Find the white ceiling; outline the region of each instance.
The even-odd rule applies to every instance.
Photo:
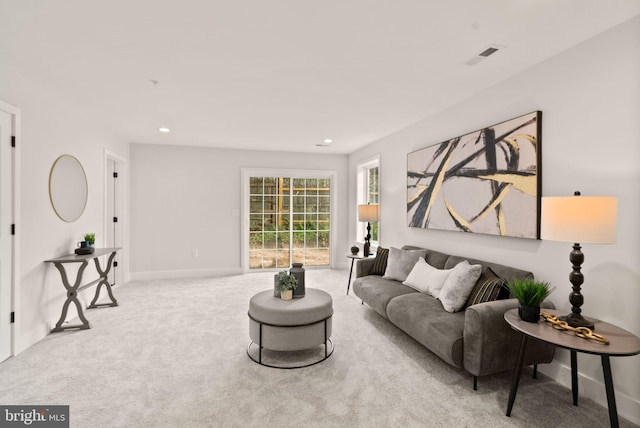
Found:
[[[639,0],[359,0],[225,0],[0,0],[0,63],[50,91],[59,98],[95,115],[119,136],[130,142],[346,154],[434,113],[640,13]],[[472,67],[465,63],[492,43],[506,48]],[[330,147],[316,147],[326,138],[334,139]],[[169,135],[157,132],[160,125],[171,128]]]

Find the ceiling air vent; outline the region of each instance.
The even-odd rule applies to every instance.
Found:
[[[484,59],[492,55],[505,47],[503,46],[493,44],[487,47],[475,56],[468,60],[465,64],[471,66],[475,65]]]
[[[479,54],[479,56],[483,57],[487,57],[498,51],[500,49],[493,47],[489,47]]]

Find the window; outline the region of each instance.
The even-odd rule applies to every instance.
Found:
[[[358,165],[358,204],[380,204],[380,167],[379,156],[374,157]],[[380,233],[380,227],[379,222],[371,223],[371,241],[372,245],[378,245]],[[357,231],[358,235],[356,241],[363,241],[367,232],[365,223],[357,222]]]
[[[331,198],[332,176],[301,177],[297,174],[273,176],[268,176],[260,171],[248,171],[243,173],[247,192],[249,225],[245,233],[248,252],[248,270],[265,269],[282,269],[290,267],[292,262],[299,262],[307,266],[331,266],[331,218],[332,202]]]
[[[260,268],[273,268],[288,267],[290,262],[290,178],[277,177],[250,177],[249,228],[249,265],[251,269]]]

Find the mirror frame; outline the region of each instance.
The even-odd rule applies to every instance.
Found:
[[[57,216],[62,220],[69,223],[77,220],[85,211],[88,199],[88,183],[85,171],[80,161],[75,156],[67,154],[62,154],[54,162],[51,168],[49,176],[49,196],[52,207]],[[82,178],[84,181],[84,200],[82,203],[82,207],[77,214],[73,213],[75,216],[68,216],[65,218],[61,212],[60,198],[55,196],[52,191],[52,183],[56,169],[56,166],[60,167],[59,161],[66,158],[68,158],[76,162],[82,174]],[[57,199],[58,206],[56,209],[56,200]]]

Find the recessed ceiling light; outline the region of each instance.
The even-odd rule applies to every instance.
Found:
[[[157,129],[159,130],[158,131],[162,132],[163,133],[169,133],[170,131],[170,129],[166,127],[161,127]]]
[[[326,144],[330,144],[334,141],[331,139],[325,139],[324,142]]]

